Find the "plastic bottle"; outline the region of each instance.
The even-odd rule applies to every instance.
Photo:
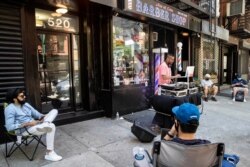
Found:
[[[120,116],[119,118],[119,112],[117,112],[116,115],[116,120],[119,120]]]
[[[144,149],[143,148],[139,148],[138,151],[139,152],[135,155],[135,159],[138,160],[143,160],[144,158]]]
[[[158,94],[160,97],[161,93],[161,86],[159,86],[158,89]]]

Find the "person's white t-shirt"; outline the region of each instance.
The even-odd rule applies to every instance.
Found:
[[[211,80],[207,80],[203,79],[201,83],[202,87],[210,87],[214,84],[213,83]]]

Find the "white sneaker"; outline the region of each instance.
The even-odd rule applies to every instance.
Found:
[[[60,161],[62,158],[63,157],[58,155],[53,151],[49,152],[51,153],[46,153],[45,158],[46,160],[53,161]]]
[[[51,130],[53,129],[46,124],[48,123],[44,123],[40,124],[37,128],[36,127],[37,131],[45,133],[53,131]]]
[[[235,98],[233,98],[233,101],[235,101]]]
[[[245,98],[244,101],[245,102],[247,102]]]

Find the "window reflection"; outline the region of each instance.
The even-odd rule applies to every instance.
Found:
[[[215,55],[213,53],[214,47],[214,43],[210,42],[205,42],[204,40],[203,49],[204,58],[203,63],[203,73],[204,75],[208,73],[211,74],[216,74],[215,67]]]
[[[74,87],[75,89],[74,94],[76,105],[81,105],[82,100],[81,97],[81,89],[80,85],[81,81],[80,74],[80,68],[79,51],[79,36],[75,35],[73,35],[73,40],[72,38],[73,42],[72,41],[73,45],[73,63],[74,63],[73,65],[74,69],[73,73],[74,73],[73,81]]]
[[[70,104],[70,90],[71,86],[70,84],[69,61],[69,43],[68,39],[69,39],[68,35],[60,35],[42,34],[38,34],[37,37],[38,40],[37,53],[39,64],[39,69],[38,69],[40,77],[40,91],[43,111],[47,111],[52,107],[60,108],[61,107],[68,107]]]
[[[117,86],[124,85],[139,84],[147,82],[149,78],[148,70],[149,68],[148,41],[148,26],[142,23],[129,20],[122,18],[117,17],[113,17],[113,73],[114,85]]]

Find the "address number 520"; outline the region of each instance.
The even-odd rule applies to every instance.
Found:
[[[50,18],[48,20],[48,25],[51,27],[66,28],[70,28],[70,24],[69,20],[57,18],[58,19]]]

